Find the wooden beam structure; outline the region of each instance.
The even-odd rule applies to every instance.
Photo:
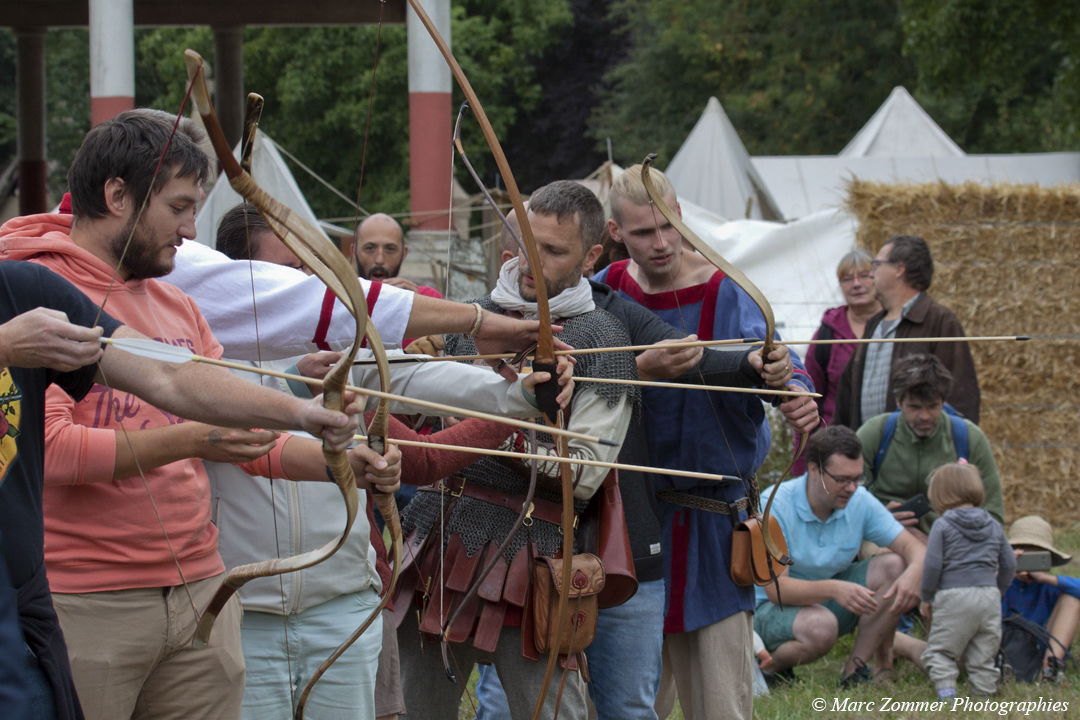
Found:
[[[184,2],[169,0],[134,0],[134,24],[138,27],[193,26],[307,26],[375,24],[379,21],[380,0],[220,0],[188,0]],[[89,27],[89,3],[85,0],[3,0],[3,10],[0,14],[0,26],[17,28],[26,27]],[[405,22],[406,0],[387,0],[383,18],[384,23],[400,24]]]

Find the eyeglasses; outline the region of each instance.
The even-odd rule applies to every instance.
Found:
[[[839,485],[849,485],[853,484],[859,486],[864,485],[868,477],[866,471],[854,478],[838,478],[830,473],[821,466],[820,471]]]
[[[892,262],[887,260],[882,260],[874,259],[869,262],[874,268],[881,266],[881,265],[892,264]]]
[[[840,278],[839,281],[842,285],[850,285],[854,283],[856,279],[865,282],[869,282],[873,277],[873,272],[864,272],[856,275],[846,275]]]

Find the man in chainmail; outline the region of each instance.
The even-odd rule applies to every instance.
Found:
[[[423,647],[418,632],[435,639],[462,600],[491,553],[497,551],[518,518],[529,484],[530,464],[485,456],[449,482],[452,492],[420,491],[403,514],[403,528],[415,558],[403,575],[396,611],[401,615],[401,672],[411,720],[455,718],[465,685],[432,681],[443,673],[443,660],[436,646]],[[530,625],[522,585],[529,583],[532,551],[552,558],[561,548],[560,462],[538,462],[538,482],[529,521],[511,538],[478,593],[451,627],[448,665],[464,681],[476,662],[494,663],[507,690],[513,719],[531,717],[545,672],[546,656],[538,656],[522,625]],[[558,181],[533,193],[528,214],[539,251],[553,320],[564,327],[558,338],[576,349],[629,345],[626,331],[615,317],[595,307],[591,287],[581,272],[599,256],[605,219],[602,205],[592,192],[575,182]],[[640,411],[640,390],[634,386],[585,382],[576,385],[568,411],[568,429],[620,442]],[[478,302],[485,310],[528,318],[536,316],[535,279],[524,254],[503,266],[496,289]],[[578,355],[574,377],[637,379],[637,367],[632,352]],[[575,677],[563,683],[551,683],[542,718],[560,717],[586,718],[584,692]],[[605,468],[573,465],[575,512],[582,513],[608,473]],[[571,457],[614,462],[620,448],[575,439],[567,442]],[[447,336],[447,355],[472,355],[477,351],[468,336]],[[537,432],[539,454],[558,455],[551,436]],[[522,437],[508,441],[523,449]],[[407,608],[412,600],[417,612]]]

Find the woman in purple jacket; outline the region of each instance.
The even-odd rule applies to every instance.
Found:
[[[880,311],[882,307],[875,296],[871,262],[872,256],[864,249],[856,249],[842,257],[837,269],[837,275],[846,305],[829,309],[823,314],[821,324],[814,335],[813,339],[856,339],[862,337],[866,321]],[[824,396],[819,404],[821,418],[825,427],[830,424],[834,413],[839,379],[856,348],[854,344],[812,345],[804,358],[806,369],[814,383],[815,390]],[[805,473],[805,461],[800,457],[791,474],[796,475]],[[799,438],[795,437],[797,448]]]

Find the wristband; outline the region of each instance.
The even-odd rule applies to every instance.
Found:
[[[483,319],[483,310],[479,303],[471,303],[476,310],[476,317],[474,325],[468,335],[470,337],[474,337],[479,331],[481,327]]]

